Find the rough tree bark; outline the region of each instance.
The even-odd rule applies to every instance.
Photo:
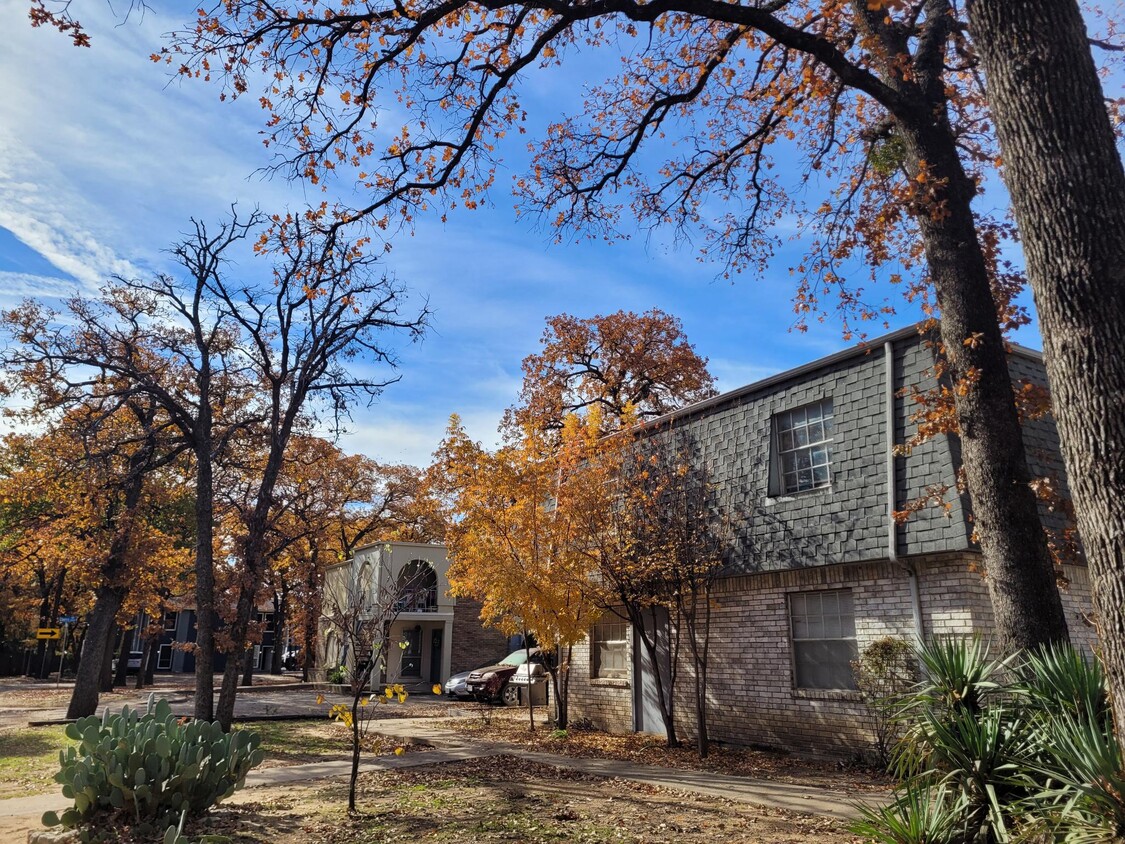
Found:
[[[1081,539],[1089,565],[1103,660],[1115,706],[1116,731],[1120,742],[1125,738],[1125,643],[1125,356],[1125,177],[1079,7],[1073,0],[976,0],[968,6],[971,33],[985,70],[989,100],[1004,158],[1005,180],[1011,193],[1041,327],[1052,401]]]
[[[964,169],[950,118],[942,51],[921,51],[913,72],[906,76],[897,64],[897,49],[890,49],[879,76],[899,95],[886,103],[905,150],[904,163],[911,178],[923,178],[934,192],[915,212],[941,317],[940,332],[945,355],[958,388],[953,392],[965,470],[1000,646],[1009,651],[1069,639],[1066,622],[1030,476],[988,268],[977,232],[971,206],[977,187]],[[927,2],[927,38],[936,37],[954,22],[953,10],[946,0]],[[884,37],[880,13],[864,0],[852,0],[857,19],[871,38]]]
[[[964,171],[949,128],[902,122],[904,138],[916,173],[924,160],[930,177],[947,180],[941,196],[948,214],[918,217],[941,316],[940,328],[944,353],[961,388],[954,393],[965,472],[971,499],[974,523],[983,553],[987,582],[1000,644],[1008,652],[1068,639],[1067,625],[1034,494],[1002,336],[970,207],[977,189]]]
[[[207,399],[200,404],[199,416],[195,428],[194,448],[196,463],[196,521],[195,578],[196,617],[194,718],[211,722],[214,717],[214,636],[215,625],[214,596],[215,583],[213,553],[214,507],[214,488],[212,458],[213,443],[211,438],[212,424],[209,402],[209,360],[203,359],[199,393]]]

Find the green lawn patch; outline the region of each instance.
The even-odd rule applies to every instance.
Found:
[[[77,743],[65,738],[63,726],[47,726],[0,731],[0,799],[12,798],[52,792],[61,787],[53,781],[53,776],[59,769],[58,755],[59,751]]]

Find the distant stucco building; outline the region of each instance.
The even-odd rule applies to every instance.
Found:
[[[394,608],[394,617],[387,636],[392,645],[387,649],[385,670],[376,673],[373,682],[401,683],[410,688],[428,688],[433,684],[442,683],[452,674],[488,663],[506,653],[506,640],[502,633],[482,627],[479,617],[480,603],[450,597],[448,578],[449,561],[444,545],[400,542],[370,543],[357,549],[352,559],[328,568],[325,581],[325,606],[342,605],[348,592],[361,592],[372,597],[397,584],[411,584],[406,596]],[[347,652],[346,643],[330,625],[321,624],[321,667],[343,664],[354,667],[356,655]]]

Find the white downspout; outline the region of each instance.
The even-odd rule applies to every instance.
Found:
[[[887,490],[887,548],[889,560],[901,566],[908,575],[914,631],[919,644],[925,641],[925,634],[921,603],[918,572],[913,562],[899,559],[897,551],[897,526],[894,516],[897,503],[895,499],[896,477],[895,454],[895,395],[893,343],[889,340],[884,343],[885,373],[886,476]]]

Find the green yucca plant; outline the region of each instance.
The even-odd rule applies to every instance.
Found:
[[[992,660],[980,639],[938,639],[918,649],[928,679],[900,700],[899,717],[904,720],[905,736],[896,749],[893,770],[904,782],[896,802],[882,809],[866,809],[854,830],[869,841],[906,844],[947,841],[962,844],[1059,841],[1080,844],[1125,840],[1125,768],[1113,731],[1113,722],[1101,669],[1068,646],[1055,646],[1001,660]]]
[[[1035,709],[1050,716],[1067,714],[1082,717],[1090,715],[1100,719],[1108,710],[1108,699],[1104,673],[1097,661],[1086,659],[1081,652],[1068,645],[1053,644],[1026,654],[1018,672],[1020,679],[1015,689],[1030,698],[1029,704]]]
[[[989,697],[1002,689],[1000,675],[1012,660],[992,660],[989,655],[989,646],[978,636],[964,638],[942,637],[933,639],[918,648],[918,656],[928,680],[912,698],[922,705],[940,707],[946,710],[965,709],[972,713],[980,712]]]
[[[1038,737],[1041,743],[1041,751],[1031,768],[1038,776],[1039,785],[1026,800],[1029,812],[1050,821],[1060,838],[1067,841],[1117,841],[1125,839],[1125,768],[1112,726],[1112,719],[1108,711],[1098,712],[1088,710],[1082,714],[1068,712],[1042,721]]]
[[[879,844],[956,844],[965,840],[964,829],[965,810],[958,796],[945,787],[933,787],[920,783],[907,783],[891,804],[879,807],[860,806],[861,818],[849,826],[852,833]]]

